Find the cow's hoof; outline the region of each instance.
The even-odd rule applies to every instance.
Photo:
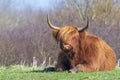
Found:
[[[68,73],[72,73],[73,74],[77,73],[77,71],[73,69],[70,69],[68,72]]]

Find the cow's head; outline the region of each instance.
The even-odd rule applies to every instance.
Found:
[[[70,52],[72,50],[77,49],[80,43],[78,43],[85,39],[86,33],[85,35],[85,31],[88,27],[89,22],[87,18],[87,23],[86,27],[82,28],[74,27],[71,26],[57,27],[51,24],[50,19],[49,21],[49,17],[47,17],[47,22],[49,26],[52,30],[53,35],[55,39],[59,42],[60,42],[60,47],[63,51],[68,52]]]

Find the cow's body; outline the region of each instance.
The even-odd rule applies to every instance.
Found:
[[[85,30],[87,28],[80,30],[78,28],[69,26],[66,26],[59,29],[52,29],[53,35],[54,36],[56,40],[60,42],[60,47],[62,51],[60,53],[58,57],[58,62],[56,66],[56,71],[61,71],[68,70],[73,73],[76,72],[88,72],[101,71],[105,71],[114,70],[116,65],[116,57],[114,52],[112,48],[101,39],[99,37],[92,35],[88,34]],[[51,26],[50,22],[48,21],[49,26]],[[88,28],[88,25],[87,26]]]
[[[80,72],[78,71],[86,72],[101,71],[105,71],[114,70],[116,65],[116,57],[114,52],[111,47],[106,44],[103,40],[98,37],[92,35],[86,34],[86,40],[84,41],[84,45],[82,45],[82,46],[79,53],[78,54],[74,54],[73,58],[72,59],[72,60],[67,58],[70,56],[66,56],[66,53],[64,52],[60,52],[59,56],[58,57],[58,62],[56,66],[56,70],[58,71],[69,70],[69,66],[71,68],[71,72],[75,72],[73,71]],[[66,68],[66,65],[64,64],[64,60],[68,62],[69,63],[71,64]],[[63,56],[65,57],[62,57]],[[65,60],[66,59],[68,60]]]

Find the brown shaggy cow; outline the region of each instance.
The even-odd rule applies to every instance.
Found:
[[[57,27],[53,25],[52,25],[49,19],[49,17],[47,17],[47,22],[49,26],[52,30],[53,35],[56,40],[56,41],[60,43],[60,47],[62,51],[59,53],[56,68],[55,70],[58,71],[62,71],[67,70],[72,73],[81,72],[88,72],[101,71],[105,71],[114,70],[116,65],[116,57],[114,52],[112,48],[105,42],[100,38],[94,35],[89,34],[86,30],[88,28],[89,24],[89,20],[87,20],[87,25],[83,29],[75,27],[70,26],[66,26],[59,28],[61,27]]]

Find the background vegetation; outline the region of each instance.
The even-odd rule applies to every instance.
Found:
[[[104,40],[115,50],[117,57],[117,59],[120,58],[120,7],[120,1],[118,0],[85,0],[81,2],[81,0],[68,0],[70,1],[62,0],[60,1],[59,6],[53,4],[54,8],[53,9],[47,10],[39,9],[35,10],[30,6],[26,6],[24,9],[20,10],[15,10],[11,8],[11,3],[12,5],[13,0],[1,0],[0,5],[0,66],[6,66],[18,64],[31,66],[33,63],[33,57],[36,57],[34,58],[37,62],[38,67],[39,66],[44,65],[44,66],[49,65],[51,65],[55,63],[59,49],[59,47],[55,41],[52,36],[51,31],[47,24],[46,19],[47,14],[49,14],[51,22],[55,25],[58,26],[71,25],[73,26],[84,27],[86,23],[86,15],[88,15],[90,20],[90,26],[88,30],[88,32],[89,32],[96,35],[100,37]],[[97,72],[98,76],[102,74],[102,78],[104,78],[104,74]],[[92,73],[90,78],[92,77],[96,80],[96,78],[92,76],[96,74],[97,73]],[[35,74],[40,75],[37,73],[30,73],[28,74],[30,75]],[[57,77],[57,74],[64,75],[64,73],[57,73],[56,75]],[[115,74],[112,75],[116,75],[117,71],[115,71]],[[110,75],[110,79],[112,80],[113,79]],[[5,74],[2,72],[1,73],[0,75]],[[70,75],[69,73],[65,76]],[[108,74],[110,74],[111,75],[112,74],[108,72]],[[78,77],[77,75],[74,77]],[[68,78],[72,78],[72,76]],[[83,78],[87,78],[89,77],[85,77]],[[24,76],[28,73],[24,73],[26,74]],[[9,74],[8,77],[9,79]]]

